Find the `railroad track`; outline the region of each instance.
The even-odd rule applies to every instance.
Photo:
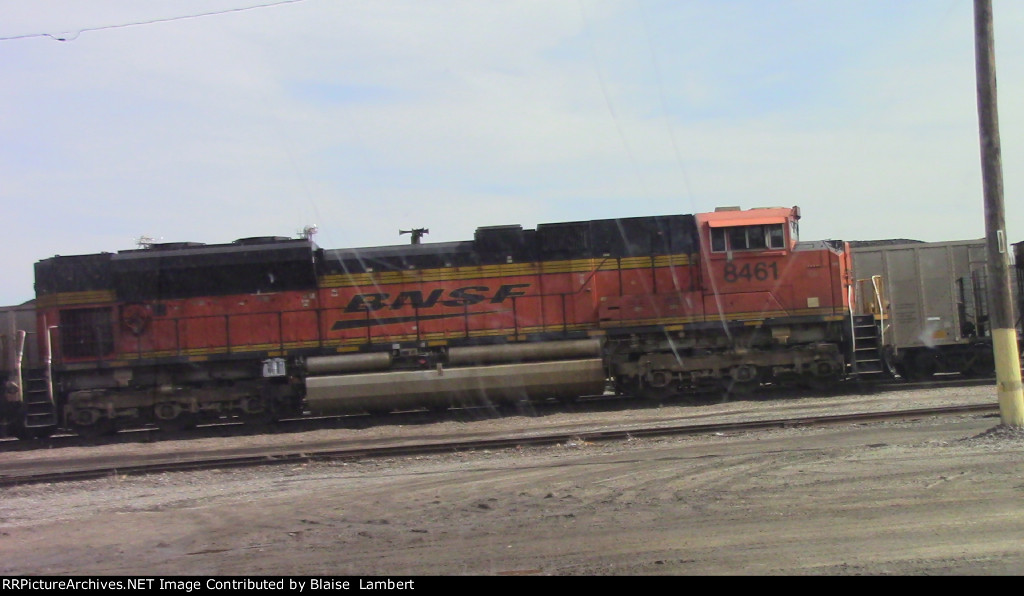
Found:
[[[574,412],[628,410],[659,407],[659,402],[606,394],[602,396],[586,396],[569,405],[553,400],[528,404],[523,406],[502,406],[453,409],[445,413],[422,411],[395,412],[383,415],[350,415],[310,418],[299,418],[280,420],[271,427],[244,423],[234,420],[203,424],[194,429],[172,433],[152,427],[124,430],[114,435],[88,438],[70,434],[59,434],[43,439],[23,441],[12,438],[0,439],[0,452],[131,443],[155,443],[165,440],[174,440],[237,436],[253,436],[271,433],[301,432],[311,430],[344,428],[355,429],[389,425],[410,426],[437,422],[443,420],[471,421],[513,415],[541,416],[561,412]],[[926,382],[907,382],[899,379],[860,384],[854,382],[837,386],[825,398],[897,391],[977,386],[994,383],[994,378],[962,378],[958,374]],[[768,388],[765,399],[793,397],[821,397],[811,390],[774,389]],[[681,396],[665,400],[664,405],[678,405],[690,403],[699,408],[699,398],[695,403],[691,397]],[[757,398],[742,398],[738,401],[753,399]]]
[[[473,439],[445,438],[416,440],[399,444],[388,445],[305,448],[277,448],[230,454],[197,453],[154,461],[97,460],[93,463],[79,464],[79,468],[56,471],[39,469],[39,464],[26,464],[20,469],[8,469],[0,473],[0,486],[88,480],[109,477],[286,464],[334,460],[360,460],[388,457],[400,457],[555,445],[576,441],[594,442],[624,440],[632,438],[692,435],[731,432],[747,432],[783,428],[806,427],[912,419],[924,417],[999,413],[998,404],[973,404],[890,411],[694,424],[655,425],[596,431],[555,431],[525,436],[520,432]]]

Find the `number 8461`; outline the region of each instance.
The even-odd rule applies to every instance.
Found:
[[[724,270],[724,280],[729,283],[733,283],[742,280],[748,281],[755,280],[757,281],[778,280],[778,270],[777,263],[770,263],[760,262],[755,264],[747,263],[738,266],[734,263],[726,263]]]

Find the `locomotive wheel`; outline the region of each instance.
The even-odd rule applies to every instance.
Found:
[[[247,425],[260,426],[267,426],[275,423],[280,419],[277,413],[272,407],[268,407],[262,411],[251,413],[244,413],[241,417],[242,421]]]
[[[743,381],[727,380],[724,384],[723,390],[726,397],[732,396],[737,397],[746,397],[751,395],[761,386],[758,380]]]
[[[654,387],[647,385],[641,386],[637,393],[639,397],[646,400],[658,402],[668,399],[677,394],[677,391],[674,385],[670,384],[662,387]]]
[[[264,393],[243,398],[241,402],[241,411],[237,413],[240,419],[244,424],[258,427],[267,426],[276,423],[281,417],[278,411],[278,403],[265,391]]]
[[[73,424],[72,427],[76,434],[85,439],[93,439],[113,435],[117,433],[117,428],[115,423],[112,419],[103,417],[92,424],[87,425]]]
[[[619,396],[623,395],[632,396],[636,396],[634,388],[638,387],[638,379],[634,376],[615,376],[613,383],[615,395]]]
[[[835,387],[839,381],[839,377],[834,375],[818,376],[811,375],[806,377],[802,383],[808,388],[817,391],[827,391]]]
[[[157,425],[160,430],[169,433],[174,433],[194,429],[198,424],[198,420],[197,416],[189,412],[182,412],[177,416],[169,420],[158,420]]]

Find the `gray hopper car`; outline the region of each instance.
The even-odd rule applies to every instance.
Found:
[[[883,342],[892,347],[891,364],[898,374],[908,380],[926,380],[937,374],[956,373],[967,376],[994,375],[994,364],[988,316],[989,309],[986,267],[987,251],[985,239],[940,242],[852,242],[854,269],[857,279],[877,279],[883,313]]]

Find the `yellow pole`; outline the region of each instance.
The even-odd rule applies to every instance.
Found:
[[[1021,370],[1010,287],[1009,264],[1009,249],[1004,219],[1003,190],[997,103],[992,8],[991,0],[975,0],[975,30],[976,70],[987,244],[987,267],[989,274],[990,320],[997,379],[997,392],[1003,425],[1020,428],[1024,427],[1024,394],[1021,383]]]

